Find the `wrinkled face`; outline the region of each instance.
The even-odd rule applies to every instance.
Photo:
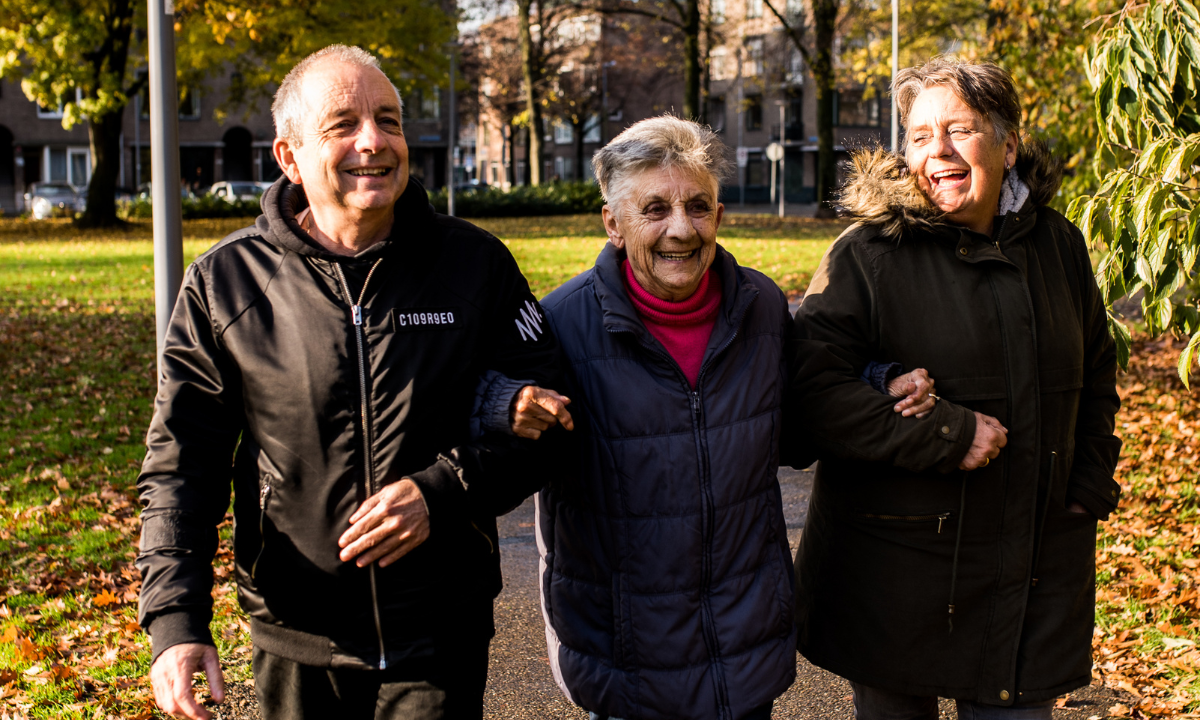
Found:
[[[357,66],[331,59],[313,66],[304,77],[301,93],[307,111],[299,147],[286,142],[282,164],[290,180],[303,186],[314,211],[323,208],[353,214],[391,208],[403,192],[408,182],[408,152],[402,129],[401,110],[396,93],[384,74],[375,68]]]
[[[712,177],[697,177],[680,169],[656,168],[643,171],[626,181],[628,189],[624,194],[617,213],[605,205],[602,212],[611,243],[626,250],[628,260],[640,285],[656,297],[677,302],[690,297],[696,290],[715,257],[716,235],[723,213],[723,206],[717,200],[717,183]]]
[[[1015,131],[997,145],[992,124],[969,107],[947,86],[935,86],[925,90],[915,99],[908,118],[906,160],[910,171],[916,175],[921,188],[934,204],[953,222],[990,235],[992,222],[997,211],[1006,164],[1011,165],[1016,160],[1017,138]]]

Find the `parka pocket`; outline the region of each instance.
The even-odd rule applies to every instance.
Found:
[[[897,523],[926,524],[935,529],[937,534],[941,534],[948,521],[956,515],[953,511],[944,511],[946,512],[912,515],[884,514],[862,512],[858,513],[859,518],[878,521],[885,523]]]

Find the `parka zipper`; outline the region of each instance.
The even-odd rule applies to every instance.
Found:
[[[265,537],[264,530],[267,504],[271,493],[271,486],[268,478],[260,492],[259,502],[260,508],[260,514],[258,526],[260,535],[260,549],[251,567],[250,576],[252,581],[256,579],[257,566],[265,551]]]
[[[937,529],[937,533],[941,534],[944,521],[952,517],[953,512],[946,512],[938,514],[914,515],[900,515],[861,513],[861,517],[880,520],[904,522],[931,522],[935,520],[938,522]]]
[[[379,258],[371,267],[365,280],[357,302],[354,301],[341,266],[337,263],[332,264],[342,286],[347,302],[351,303],[351,313],[357,350],[360,387],[360,415],[363,439],[364,465],[364,474],[367,486],[368,496],[373,496],[376,492],[374,473],[367,378],[366,354],[362,313],[362,305],[371,277],[383,258]],[[371,591],[373,612],[379,647],[379,670],[387,669],[386,649],[383,637],[380,611],[377,594],[376,565],[372,563],[367,566]]]
[[[1049,509],[1051,493],[1057,461],[1057,452],[1052,451],[1050,455],[1050,467],[1046,487],[1046,495],[1044,499],[1040,521],[1035,541],[1031,571],[1031,587],[1036,587],[1039,581],[1038,574],[1046,521]]]

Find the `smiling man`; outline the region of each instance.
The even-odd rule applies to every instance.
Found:
[[[214,701],[224,696],[219,661],[211,634],[213,559],[233,488],[235,568],[240,603],[250,617],[256,690],[264,718],[480,718],[492,624],[492,602],[501,585],[495,518],[542,485],[523,440],[494,434],[472,442],[469,429],[477,379],[487,371],[552,383],[556,347],[529,287],[503,243],[472,225],[434,213],[420,184],[409,178],[401,98],[371,55],[354,47],[332,46],[310,56],[290,71],[276,93],[274,154],[285,174],[264,196],[256,224],[224,239],[190,266],[172,319],[139,488],[145,509],[139,563],[144,576],[139,619],[154,641],[151,679],[160,708],[177,717],[210,718],[192,694],[192,674],[206,672]]]

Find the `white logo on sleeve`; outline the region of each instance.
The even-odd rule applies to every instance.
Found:
[[[522,340],[537,341],[540,335],[544,333],[542,326],[544,319],[536,302],[527,301],[519,311],[519,317],[514,320],[521,336]]]

